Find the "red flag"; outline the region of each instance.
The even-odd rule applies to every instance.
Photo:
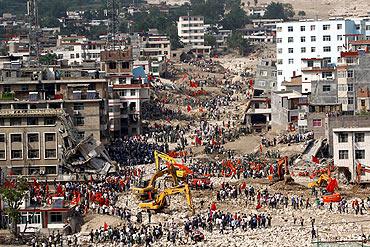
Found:
[[[216,211],[217,210],[216,203],[213,202],[211,205],[211,209],[210,207],[211,211]]]
[[[201,145],[202,143],[199,137],[197,136],[195,136],[195,140],[196,144]]]
[[[191,110],[191,106],[189,104],[187,107],[187,111],[190,112]]]
[[[263,149],[262,151],[262,144],[260,144],[260,151],[262,154]]]
[[[105,221],[104,223],[104,231],[107,231],[108,229],[108,225]]]
[[[316,163],[317,164],[321,163],[320,162],[318,158],[312,155],[312,162]]]

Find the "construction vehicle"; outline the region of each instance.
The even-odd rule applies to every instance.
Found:
[[[285,181],[285,183],[289,183],[294,182],[294,181],[290,174],[288,164],[289,166],[288,157],[289,156],[284,156],[284,157],[277,161],[277,169],[276,174],[271,174],[267,177],[270,181],[270,183],[275,183],[279,181]]]
[[[179,183],[179,179],[176,174],[176,172],[172,164],[168,168],[158,171],[154,174],[150,180],[146,182],[143,188],[132,188],[132,191],[136,194],[143,200],[147,199],[151,199],[152,195],[154,195],[158,190],[156,186],[155,188],[155,183],[157,179],[161,177],[166,175],[170,176],[171,179],[174,186],[177,186]]]
[[[168,169],[170,165],[171,165],[176,168],[176,176],[181,179],[185,180],[186,176],[193,173],[192,170],[187,167],[187,166],[180,164],[177,163],[176,159],[164,153],[160,152],[156,150],[155,152],[154,150],[154,154],[156,169],[157,172],[165,168],[161,167],[160,161],[161,159],[167,162],[165,164]]]
[[[184,193],[190,210],[194,213],[194,208],[192,202],[190,189],[188,184],[184,183],[173,187],[164,189],[165,190],[161,192],[155,196],[155,199],[147,202],[143,202],[139,204],[139,207],[143,209],[147,209],[151,210],[158,211],[164,208],[167,204],[167,199],[169,196],[181,193]]]
[[[321,175],[318,180],[308,183],[308,188],[319,187],[323,187],[328,185],[330,179],[331,179],[329,175],[327,174],[321,174]]]

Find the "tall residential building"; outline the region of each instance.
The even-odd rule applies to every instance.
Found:
[[[204,25],[204,16],[180,16],[178,23],[178,36],[180,37],[180,41],[186,46],[189,46],[194,53],[199,54],[209,54],[211,47],[209,46],[205,46],[204,43],[205,26]]]
[[[141,133],[141,105],[143,101],[149,100],[149,89],[150,85],[146,81],[144,68],[141,69],[143,73],[139,76],[133,72],[133,62],[131,49],[125,50],[109,50],[101,52],[101,71],[105,72],[108,79],[109,97],[109,124],[110,136],[113,138],[121,138],[127,135],[135,135]],[[137,71],[141,71],[139,67]]]
[[[55,176],[61,172],[60,168],[74,153],[68,153],[67,150],[75,149],[81,140],[85,139],[92,143],[91,137],[95,139],[98,143],[107,141],[108,137],[107,125],[108,121],[107,108],[107,81],[99,75],[98,71],[89,71],[81,69],[76,69],[56,67],[50,68],[24,68],[21,63],[4,63],[4,67],[0,71],[0,167],[9,169],[12,174],[19,175],[45,174]]]
[[[327,20],[305,20],[294,22],[278,23],[276,39],[277,45],[277,79],[278,89],[282,89],[282,81],[291,81],[291,78],[302,74],[302,60],[309,59],[323,59],[324,67],[331,64],[336,65],[340,56],[340,52],[347,49],[350,42],[366,37],[370,37],[370,23],[369,19],[352,19],[334,18]]]

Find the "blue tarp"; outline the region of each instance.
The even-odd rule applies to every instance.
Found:
[[[132,71],[134,79],[140,79],[138,78],[144,79],[142,78],[146,79],[143,81],[146,83],[148,82],[146,73],[145,72],[143,67],[141,66],[138,67],[133,69]]]

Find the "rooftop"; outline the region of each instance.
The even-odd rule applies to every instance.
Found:
[[[335,128],[334,127],[333,132],[370,132],[370,127],[359,127],[353,128],[350,127],[346,128]]]

